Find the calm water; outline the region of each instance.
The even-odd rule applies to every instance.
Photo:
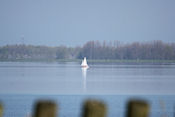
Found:
[[[30,62],[26,63],[20,62],[0,62],[0,93],[3,94],[113,94],[111,95],[118,94],[164,94],[175,94],[175,64],[155,65],[137,65],[107,64],[90,64],[90,69],[81,69],[80,63],[34,63]]]
[[[151,107],[150,117],[163,117],[163,116],[164,115],[168,115],[164,117],[174,117],[175,107],[174,109],[175,96],[152,95],[146,96],[147,95],[142,96],[120,95],[95,95],[91,96],[87,95],[48,95],[50,96],[42,95],[0,95],[1,100],[4,102],[5,108],[5,112],[4,117],[30,117],[32,114],[33,106],[36,100],[43,99],[51,99],[55,101],[59,106],[59,111],[58,113],[59,117],[81,117],[82,110],[81,110],[84,100],[91,98],[93,99],[97,99],[103,101],[107,105],[108,109],[108,117],[125,117],[126,105],[127,101],[132,98],[137,98],[147,100]],[[163,109],[162,107],[162,101],[164,105]]]
[[[5,112],[4,117],[24,117],[31,114],[33,105],[36,100],[43,99],[50,99],[54,100],[58,103],[61,108],[59,112],[60,117],[79,117],[81,114],[81,105],[84,100],[89,98],[98,99],[103,101],[107,104],[108,108],[108,117],[124,117],[125,107],[126,104],[129,99],[134,98],[143,99],[149,102],[151,106],[151,117],[159,117],[163,115],[168,115],[168,117],[173,117],[174,110],[175,104],[175,64],[155,64],[157,65],[149,64],[116,64],[112,63],[108,64],[90,64],[90,69],[81,69],[80,63],[55,63],[57,62],[49,63],[19,62],[0,62],[0,101],[4,104],[5,108]],[[160,108],[163,101],[165,109]]]

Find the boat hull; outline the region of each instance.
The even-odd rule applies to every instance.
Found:
[[[83,65],[80,67],[85,68],[89,68],[89,66],[87,65]]]

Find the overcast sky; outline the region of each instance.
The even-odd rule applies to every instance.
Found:
[[[158,40],[162,40],[166,42],[175,42],[175,0],[0,0],[0,45],[13,44],[19,44],[21,43],[39,45],[47,45],[52,46],[63,45],[72,46],[81,45],[90,40],[118,40],[122,42],[127,43],[138,41],[141,42],[145,41]]]

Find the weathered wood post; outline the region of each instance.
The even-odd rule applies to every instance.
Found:
[[[127,114],[126,112],[127,116],[125,117],[149,117],[149,109],[150,111],[149,103],[148,105],[145,101],[137,100],[132,100],[128,102],[127,109]]]
[[[89,100],[85,102],[83,106],[83,110],[82,117],[106,117],[107,111],[107,109],[104,103],[99,101],[91,100]]]
[[[0,117],[3,117],[3,107],[1,103],[0,106]]]
[[[57,106],[54,102],[50,101],[40,101],[38,102],[37,102],[34,108],[34,117],[56,117],[57,115]]]

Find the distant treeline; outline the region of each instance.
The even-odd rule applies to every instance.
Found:
[[[109,42],[103,41],[104,42],[94,41],[89,41],[81,47],[69,47],[63,46],[53,47],[43,46],[23,45],[25,44],[19,45],[8,45],[1,47],[0,48],[0,60],[37,60],[68,59],[82,59],[83,57],[87,57],[88,59],[113,60],[117,59],[120,60],[139,60],[137,59],[144,60],[175,60],[175,43],[165,43],[161,41],[155,41],[142,43],[136,42],[128,44],[123,44],[118,41]]]

